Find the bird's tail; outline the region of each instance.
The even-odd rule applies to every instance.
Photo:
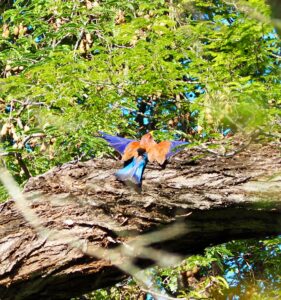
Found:
[[[146,153],[136,158],[134,157],[131,163],[130,163],[116,173],[115,174],[116,177],[120,180],[124,182],[129,185],[135,185],[139,187],[141,187],[142,178],[143,172],[148,161]]]

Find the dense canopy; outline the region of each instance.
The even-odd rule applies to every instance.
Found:
[[[159,138],[179,138],[193,141],[213,138],[239,131],[249,134],[258,126],[269,127],[271,131],[277,130],[276,120],[279,116],[280,93],[279,82],[280,41],[270,21],[270,10],[263,0],[239,1],[232,3],[225,1],[169,1],[159,0],[149,3],[145,0],[119,1],[62,1],[18,0],[14,1],[4,1],[1,5],[0,59],[1,63],[0,95],[1,125],[1,154],[5,159],[5,163],[21,182],[31,175],[42,173],[53,165],[73,159],[87,159],[110,150],[99,140],[94,138],[98,130],[130,137],[139,137],[148,130],[155,130]]]

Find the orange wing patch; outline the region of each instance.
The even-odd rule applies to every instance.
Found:
[[[132,142],[126,147],[123,155],[122,158],[123,161],[126,161],[134,157],[136,158],[140,155],[139,154],[138,150],[142,149],[147,152],[149,161],[152,162],[156,161],[157,162],[161,165],[166,161],[166,157],[170,149],[171,143],[168,141],[163,141],[158,144],[155,142],[151,134],[147,133],[141,138],[140,142],[136,141]]]
[[[168,141],[163,141],[159,143],[154,145],[148,152],[148,160],[151,162],[157,161],[161,166],[166,160],[166,156],[168,153],[170,149],[171,143]]]
[[[133,157],[138,157],[138,151],[137,151],[140,147],[140,142],[136,141],[134,141],[127,145],[127,147],[126,147],[123,155],[122,158],[123,161],[126,161],[132,158]]]

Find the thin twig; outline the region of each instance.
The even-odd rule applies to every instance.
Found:
[[[40,137],[38,138],[46,137],[46,134],[42,133],[35,133],[33,134],[32,134],[28,136],[24,139],[23,143],[24,147],[25,145],[29,140],[33,138],[37,138]]]
[[[79,34],[76,42],[74,46],[73,52],[74,54],[73,53],[73,57],[75,60],[77,55],[76,51],[85,31],[86,30],[82,29],[81,30]]]

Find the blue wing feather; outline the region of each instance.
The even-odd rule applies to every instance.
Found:
[[[171,143],[169,151],[166,156],[166,159],[168,159],[172,156],[183,150],[183,146],[189,144],[189,142],[177,141],[173,141],[169,142]]]
[[[143,172],[148,161],[147,156],[146,154],[143,155],[136,158],[133,158],[132,162],[123,168],[118,171],[115,175],[119,180],[129,183],[132,183],[136,185],[141,186],[141,184]]]
[[[105,133],[101,131],[98,132],[101,134],[101,138],[105,139],[110,145],[111,146],[117,151],[121,154],[123,155],[124,153],[124,151],[128,144],[135,141],[135,140],[124,138],[116,136],[113,136]]]

